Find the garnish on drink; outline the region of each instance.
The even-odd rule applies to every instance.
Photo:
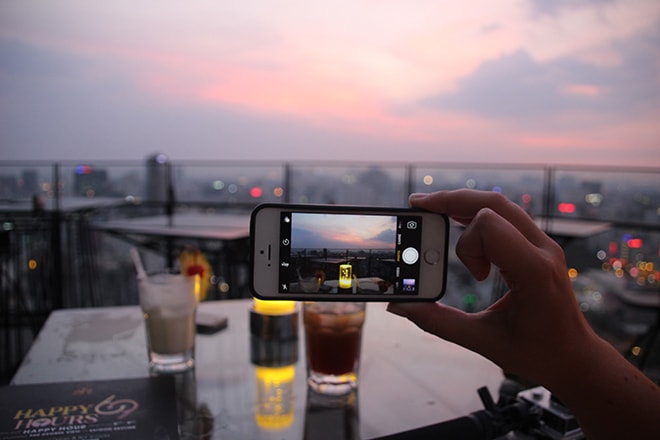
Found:
[[[212,272],[210,264],[202,252],[195,248],[186,248],[181,253],[178,258],[179,265],[183,274],[187,276],[196,278],[195,287],[195,292],[199,301],[203,301],[206,297],[211,281]]]

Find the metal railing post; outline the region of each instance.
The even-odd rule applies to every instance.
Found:
[[[547,231],[554,215],[553,211],[555,195],[554,192],[554,168],[551,166],[546,166],[544,169],[543,200],[542,213],[541,212],[542,220],[542,224],[541,226],[544,231]]]
[[[284,170],[284,180],[283,184],[284,190],[284,203],[291,203],[291,193],[290,195],[291,187],[291,164],[287,162],[283,164]]]
[[[167,223],[171,229],[174,225],[174,220],[176,200],[175,193],[172,170],[172,163],[168,160],[165,164],[165,181],[166,189],[165,212]],[[166,254],[167,266],[169,270],[173,270],[175,262],[173,238],[169,237],[166,240]]]
[[[60,164],[56,162],[53,166],[54,194],[54,209],[52,213],[51,221],[53,258],[53,288],[54,292],[53,299],[53,306],[56,310],[62,308],[64,304],[63,280],[63,276],[62,272],[63,268],[62,260],[64,257],[62,250],[61,221],[62,223],[61,206],[61,190],[63,184],[60,177]]]
[[[406,189],[406,194],[404,194],[403,206],[406,207],[408,206],[408,196],[414,192],[414,178],[415,174],[414,172],[415,166],[412,164],[407,164],[405,169]]]

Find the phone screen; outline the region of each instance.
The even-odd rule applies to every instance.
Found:
[[[279,273],[279,293],[334,293],[388,295],[393,294],[416,296],[419,292],[420,254],[422,232],[422,216],[416,215],[341,214],[297,212],[282,212],[280,216]]]

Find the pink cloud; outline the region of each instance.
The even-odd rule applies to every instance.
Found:
[[[569,95],[592,96],[597,96],[605,92],[604,91],[603,88],[595,85],[587,84],[570,84],[563,87],[562,92]]]

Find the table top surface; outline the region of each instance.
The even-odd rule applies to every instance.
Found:
[[[205,238],[221,240],[231,240],[249,237],[250,214],[213,214],[191,213],[177,213],[169,217],[165,215],[151,216],[101,222],[94,226],[98,229],[120,234],[135,235],[143,235],[163,237],[198,238]]]
[[[536,224],[544,230],[548,235],[552,236],[568,238],[585,238],[596,235],[611,229],[612,224],[608,222],[576,219],[553,217],[555,218],[535,218]]]
[[[299,321],[298,355],[294,367],[293,391],[289,403],[293,408],[293,419],[275,428],[261,427],[256,418],[258,381],[257,368],[251,360],[249,316],[252,300],[206,301],[198,309],[206,314],[228,317],[228,328],[212,335],[198,334],[196,341],[196,367],[194,373],[185,377],[184,393],[187,407],[197,408],[212,418],[211,438],[234,439],[303,439],[310,431],[331,434],[328,438],[349,438],[347,426],[352,426],[356,437],[368,439],[405,431],[467,415],[484,408],[476,391],[485,385],[495,397],[503,379],[501,369],[481,356],[423,332],[406,320],[386,312],[384,303],[368,303],[364,328],[358,392],[345,397],[339,406],[309,391],[306,384],[304,339],[302,325]],[[58,310],[51,314],[13,379],[12,385],[148,377],[146,345],[142,314],[138,306]],[[338,428],[343,434],[337,437]]]

